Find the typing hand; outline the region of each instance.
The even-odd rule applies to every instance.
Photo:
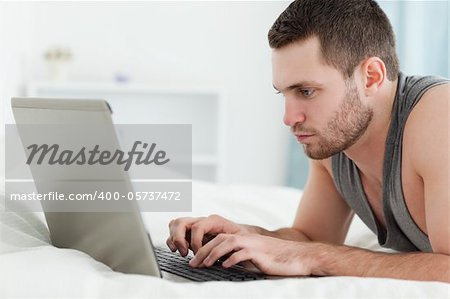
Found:
[[[189,264],[193,267],[208,267],[214,264],[220,258],[228,254],[230,255],[222,264],[223,267],[227,268],[242,262],[249,264],[249,262],[262,272],[271,275],[295,276],[304,275],[311,275],[316,262],[312,256],[313,245],[309,243],[290,241],[255,234],[247,235],[225,234],[219,234],[213,239],[198,250]]]
[[[222,233],[231,234],[246,234],[250,233],[247,227],[244,225],[237,224],[217,215],[210,215],[212,216],[193,218],[191,217],[179,218],[172,220],[169,224],[169,230],[170,234],[166,242],[166,243],[172,252],[179,251],[182,256],[186,256],[190,248],[195,254],[204,245],[214,238],[217,235]]]

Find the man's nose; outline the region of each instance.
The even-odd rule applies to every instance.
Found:
[[[292,100],[286,99],[285,102],[285,111],[283,119],[284,124],[287,126],[292,127],[297,124],[300,123],[304,123],[306,118],[304,109],[299,104],[299,103]]]

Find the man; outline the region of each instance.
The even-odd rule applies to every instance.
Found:
[[[167,244],[172,251],[178,250],[185,257],[190,247],[196,255],[190,262],[193,267],[211,266],[219,257],[229,254],[222,266],[229,267],[240,262],[249,261],[264,273],[275,275],[338,275],[384,277],[418,280],[433,280],[450,282],[450,214],[448,141],[450,87],[446,80],[434,77],[407,77],[399,71],[392,28],[385,14],[373,0],[300,0],[292,3],[279,17],[269,31],[269,42],[272,49],[273,85],[285,98],[285,124],[289,126],[310,159],[309,177],[292,227],[271,231],[258,227],[234,223],[216,215],[198,218],[180,218],[171,221]],[[377,236],[382,246],[396,249],[399,253],[392,254],[370,251],[343,245],[350,224],[355,211]],[[215,236],[211,241],[204,243],[205,236]]]

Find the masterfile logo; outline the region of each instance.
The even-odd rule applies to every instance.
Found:
[[[65,150],[60,151],[60,146],[56,144],[51,145],[45,144],[40,145],[36,144],[29,145],[26,149],[30,150],[26,163],[31,164],[36,156],[38,157],[36,164],[41,165],[44,161],[50,165],[60,164],[58,165],[71,165],[73,164],[82,165],[86,164],[91,165],[99,164],[104,165],[115,163],[118,165],[124,165],[124,170],[127,171],[129,170],[134,161],[136,165],[151,165],[149,164],[162,165],[167,163],[171,160],[166,157],[166,152],[163,150],[156,150],[156,143],[149,144],[141,141],[134,141],[131,151],[127,152],[117,149],[113,152],[106,150],[101,151],[98,144],[94,146],[92,150],[88,150],[83,146],[79,151]],[[141,151],[137,150],[140,146],[143,150]]]
[[[109,126],[101,125],[91,126],[90,125],[7,125],[6,130],[8,141],[6,150],[7,160],[7,175],[16,179],[31,179],[29,172],[30,168],[37,172],[45,172],[45,179],[70,179],[70,173],[75,173],[75,170],[84,171],[84,179],[112,179],[122,172],[127,172],[133,179],[192,179],[192,140],[191,125],[121,125]]]
[[[44,124],[6,125],[6,192],[10,195],[6,200],[6,210],[25,211],[38,211],[43,210],[53,212],[121,212],[130,210],[130,201],[137,201],[142,211],[170,211],[175,212],[190,211],[192,206],[192,138],[191,125],[170,124],[166,125],[104,125],[70,124],[66,125]]]

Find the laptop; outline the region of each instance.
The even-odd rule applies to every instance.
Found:
[[[166,248],[153,246],[150,235],[146,231],[139,209],[135,201],[124,201],[127,206],[126,212],[121,211],[115,212],[52,212],[51,206],[43,207],[52,242],[56,247],[76,249],[82,251],[116,271],[124,273],[148,275],[176,281],[244,281],[265,279],[269,276],[249,271],[242,267],[236,266],[226,269],[222,268],[219,261],[210,268],[191,268],[188,263],[192,255],[184,257],[172,252]],[[11,99],[12,108],[19,135],[23,145],[28,144],[29,134],[25,134],[21,125],[42,125],[49,124],[54,125],[83,124],[91,126],[102,126],[105,130],[104,134],[110,143],[118,148],[119,144],[111,116],[112,112],[110,105],[105,100],[87,99],[14,98]],[[31,172],[37,192],[43,193],[65,188],[59,180],[49,180],[50,174],[30,167]],[[117,171],[115,177],[121,177],[117,187],[125,193],[134,191],[132,184],[125,171]],[[64,176],[68,175],[72,180],[83,179],[90,176],[82,170],[66,167]]]

